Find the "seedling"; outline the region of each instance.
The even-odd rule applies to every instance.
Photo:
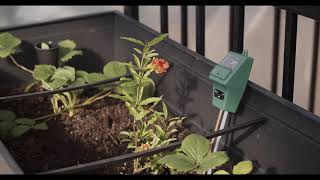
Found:
[[[210,150],[210,141],[198,134],[190,134],[184,139],[180,148],[175,153],[166,155],[157,162],[173,170],[171,172],[199,174],[204,174],[210,169],[216,169],[226,163],[229,159],[226,153],[222,151],[212,152]],[[252,165],[251,161],[242,161],[233,167],[233,174],[249,174],[252,170]],[[218,170],[213,174],[229,174],[226,170]]]

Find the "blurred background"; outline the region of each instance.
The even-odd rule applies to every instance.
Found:
[[[274,12],[275,8],[272,6],[245,6],[244,49],[249,50],[249,55],[255,59],[252,71],[250,77],[251,81],[269,90],[271,89],[272,55],[273,38]],[[0,28],[10,26],[23,25],[32,23],[41,22],[68,17],[117,10],[123,13],[124,9],[123,6],[0,6]],[[311,74],[312,49],[314,34],[314,20],[304,17],[298,16],[297,42],[295,78],[294,97],[294,103],[308,110],[310,82]],[[205,20],[206,26],[205,35],[206,39],[205,46],[205,56],[209,59],[218,63],[228,51],[229,47],[229,6],[206,6],[206,11]],[[139,18],[141,22],[154,29],[160,32],[160,6],[139,6]],[[180,6],[169,6],[168,10],[169,18],[169,35],[171,39],[180,42],[181,33],[180,10]],[[280,23],[280,47],[279,54],[277,94],[281,96],[282,88],[282,74],[284,42],[285,11],[281,10]],[[196,45],[195,36],[195,6],[188,6],[188,48],[195,50]],[[316,93],[315,107],[314,113],[320,116],[320,94]],[[318,72],[316,87],[316,92],[320,91],[319,77],[320,73]],[[318,63],[318,71],[320,68],[320,63]]]

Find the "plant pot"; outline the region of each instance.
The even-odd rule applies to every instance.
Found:
[[[320,172],[318,151],[320,151],[320,118],[296,105],[272,93],[249,81],[246,92],[237,112],[230,115],[226,128],[231,127],[260,118],[266,118],[266,123],[228,134],[221,143],[221,147],[223,147],[236,158],[254,160],[256,167],[256,173],[293,173],[306,173],[311,174]],[[76,62],[72,65],[84,70],[102,69],[103,65],[110,60],[119,59],[132,59],[131,50],[135,46],[118,38],[122,36],[133,37],[138,39],[147,40],[154,38],[158,33],[142,24],[116,12],[100,14],[61,20],[35,26],[28,26],[1,30],[9,31],[30,42],[38,40],[45,35],[53,39],[64,39],[69,38],[75,40],[84,51],[83,57],[89,61]],[[155,47],[161,56],[170,62],[171,67],[165,75],[154,77],[157,89],[156,96],[164,95],[164,99],[173,114],[180,115],[188,117],[183,126],[191,131],[207,135],[211,133],[219,110],[212,106],[212,83],[208,78],[209,74],[215,63],[172,40],[168,39]],[[173,142],[170,147],[138,153],[130,153],[97,161],[93,159],[91,163],[79,165],[75,164],[64,168],[50,171],[50,173],[77,173],[85,171],[93,172],[97,169],[117,163],[125,162],[134,158],[148,156],[151,152],[158,153],[164,151],[172,150],[177,147]],[[9,78],[4,78],[2,89],[9,86],[6,82],[13,81]],[[56,34],[57,30],[63,32],[70,32]],[[12,158],[5,161],[12,162]],[[20,83],[20,87],[26,84]]]
[[[46,42],[47,45],[48,43],[49,49],[43,49],[41,48],[41,44],[42,42],[36,44],[35,47],[38,60],[38,64],[48,64],[56,66],[58,65],[59,49],[57,44],[51,41]]]

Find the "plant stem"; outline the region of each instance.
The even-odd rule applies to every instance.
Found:
[[[10,55],[11,56],[9,56],[12,62],[18,67],[31,74],[34,74],[32,73],[34,72],[29,69],[21,65]]]

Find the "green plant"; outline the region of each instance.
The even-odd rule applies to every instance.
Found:
[[[210,169],[214,170],[225,163],[229,160],[229,158],[226,153],[222,151],[214,152],[210,152],[210,141],[198,134],[190,134],[184,139],[180,148],[175,153],[166,155],[157,162],[173,170],[170,172],[189,173],[204,174]],[[250,173],[252,169],[252,165],[251,161],[243,161],[234,166],[233,171],[234,174],[246,174]],[[218,170],[213,174],[228,174],[228,172],[224,170]]]
[[[76,44],[73,40],[68,39],[66,40],[65,40],[58,42],[59,52],[59,59],[58,66],[60,67],[65,63],[72,59],[74,56],[79,55],[83,55],[83,52],[80,50],[76,50],[77,45]]]
[[[5,138],[14,138],[19,137],[26,133],[28,131],[32,129],[37,130],[47,130],[48,128],[46,121],[40,121],[46,118],[38,118],[34,119],[28,118],[17,118],[15,113],[11,111],[7,110],[0,110],[0,137],[4,139]]]
[[[155,90],[155,82],[149,77],[153,71],[159,74],[164,73],[169,67],[169,63],[163,59],[157,58],[158,54],[152,47],[166,38],[169,34],[163,34],[150,41],[143,42],[134,38],[124,37],[120,38],[141,46],[143,47],[141,49],[135,48],[133,49],[136,54],[132,54],[134,63],[121,63],[126,66],[131,74],[133,78],[121,78],[119,84],[114,90],[118,93],[110,95],[110,96],[124,101],[126,106],[133,117],[133,131],[124,131],[120,133],[126,137],[121,141],[128,143],[128,149],[132,149],[136,152],[169,144],[171,142],[176,140],[173,134],[178,130],[174,127],[181,123],[184,118],[177,117],[171,118],[168,117],[168,112],[166,104],[162,101],[162,97],[153,97]],[[138,159],[134,160],[134,173],[140,172],[142,170],[146,170],[156,174],[164,170],[157,162],[164,154],[161,153],[142,160]],[[160,101],[162,105],[162,111],[155,110]]]

